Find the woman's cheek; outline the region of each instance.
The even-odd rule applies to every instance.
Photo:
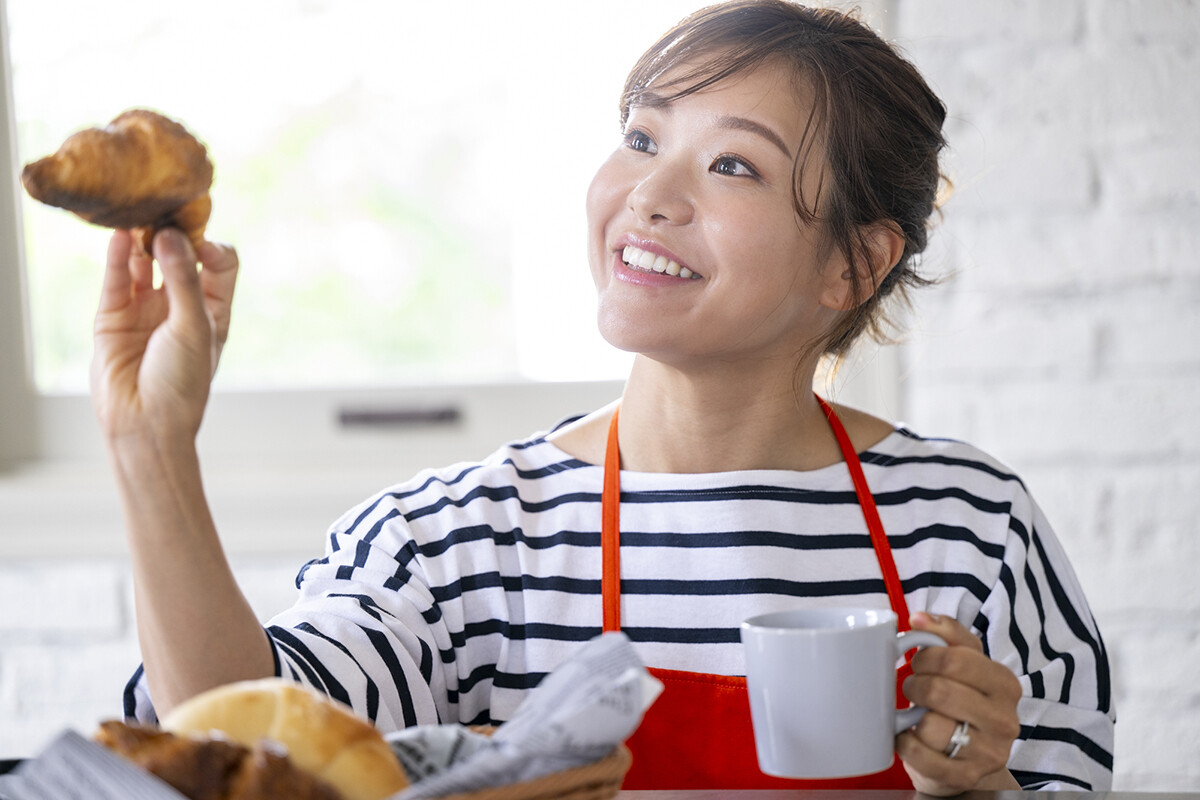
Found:
[[[609,256],[607,240],[610,225],[623,207],[619,167],[614,164],[615,154],[601,165],[590,184],[586,196],[586,214],[587,220],[589,261],[594,281],[598,287],[602,286],[607,277]]]

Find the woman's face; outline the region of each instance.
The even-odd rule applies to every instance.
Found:
[[[645,103],[630,110],[622,144],[599,169],[588,192],[589,260],[599,296],[599,324],[602,335],[616,347],[682,366],[692,360],[782,359],[791,364],[802,349],[833,324],[845,267],[835,248],[823,247],[819,231],[800,222],[793,205],[793,169],[812,101],[782,67],[765,66],[664,105]],[[813,168],[803,178],[806,196],[812,196],[820,177]]]

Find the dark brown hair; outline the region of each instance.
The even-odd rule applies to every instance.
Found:
[[[812,9],[784,0],[735,0],[700,10],[680,22],[646,51],[628,75],[621,101],[621,123],[652,92],[655,102],[669,102],[766,63],[783,63],[815,93],[815,104],[807,121],[794,172],[794,206],[802,222],[822,224],[827,241],[838,248],[849,263],[854,297],[861,300],[818,345],[824,355],[843,356],[863,332],[885,342],[887,320],[880,303],[895,291],[906,301],[908,289],[932,282],[916,272],[915,257],[925,249],[941,181],[938,157],[946,142],[941,131],[946,109],[912,64],[855,17],[833,9]],[[864,276],[875,271],[868,250],[868,228],[881,223],[898,228],[906,244],[898,262],[870,293]],[[823,151],[817,197],[804,198],[800,179],[807,161]],[[657,83],[668,70],[674,72],[668,84]]]

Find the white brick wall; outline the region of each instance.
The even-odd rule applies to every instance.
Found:
[[[915,429],[969,439],[1010,463],[1022,474],[1054,523],[1085,586],[1112,657],[1118,717],[1115,785],[1120,789],[1200,790],[1200,583],[1194,577],[1200,558],[1200,415],[1200,61],[1200,3],[1172,0],[1151,3],[1069,0],[977,4],[951,0],[899,0],[897,30],[904,47],[950,107],[951,170],[958,189],[948,207],[931,267],[956,276],[921,299],[912,344],[904,352],[906,416]]]
[[[1116,788],[1163,791],[1200,788],[1200,582],[1193,577],[1200,562],[1200,415],[1200,152],[1200,4],[1183,0],[964,3],[959,0],[897,0],[898,37],[950,106],[951,168],[958,186],[930,261],[937,271],[955,271],[954,280],[923,295],[906,351],[903,390],[906,420],[919,431],[964,437],[992,451],[1022,473],[1054,523],[1089,594],[1112,655],[1118,710]],[[64,725],[87,731],[99,718],[119,714],[120,688],[137,659],[127,569],[119,559],[66,561],[11,560],[0,565],[0,755],[31,754]],[[300,554],[238,560],[237,572],[261,617],[287,605]],[[321,518],[305,534],[319,533]]]
[[[67,727],[89,734],[100,720],[121,717],[121,689],[140,660],[134,627],[132,590],[127,563],[119,557],[53,560],[40,559],[14,560],[0,565],[0,757],[22,757],[36,754],[49,739]],[[271,557],[233,558],[235,573],[257,615],[263,620],[288,607],[295,596],[294,577],[308,554],[283,554]]]

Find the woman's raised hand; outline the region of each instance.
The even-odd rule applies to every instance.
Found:
[[[94,352],[91,371],[93,401],[105,435],[112,444],[131,436],[191,442],[200,426],[212,378],[229,329],[231,303],[238,270],[238,257],[232,247],[204,242],[196,253],[180,231],[168,227],[155,235],[153,249],[162,273],[162,286],[154,287],[152,258],[135,251],[130,232],[117,230],[110,241],[100,302],[94,324]],[[197,256],[202,266],[197,271]]]
[[[1016,705],[1023,692],[1013,671],[984,655],[982,644],[970,631],[952,618],[919,613],[912,617],[912,628],[933,632],[945,639],[949,646],[924,648],[913,659],[914,674],[905,681],[903,691],[911,702],[929,709],[916,727],[897,736],[896,749],[918,791],[932,795],[951,795],[974,789],[1016,789],[1020,787],[1005,767],[1013,742],[1021,730]],[[951,738],[961,722],[966,722],[969,741],[949,757]]]

